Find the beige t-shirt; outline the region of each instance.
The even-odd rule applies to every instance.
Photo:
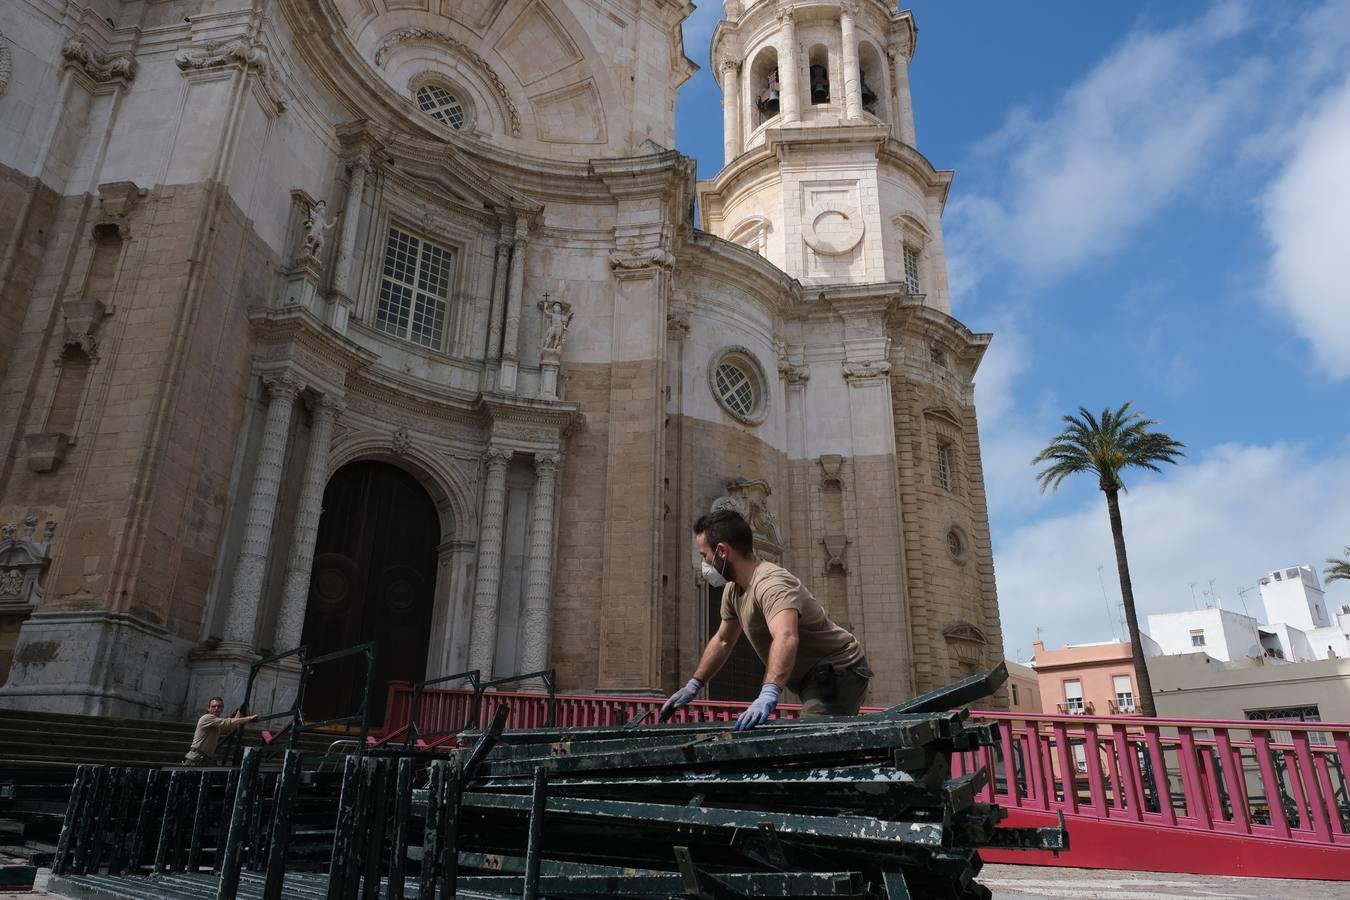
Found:
[[[190,750],[202,755],[210,759],[214,759],[221,736],[234,731],[240,726],[230,719],[216,716],[208,713],[200,717],[196,726]]]
[[[854,664],[863,657],[863,649],[854,636],[831,620],[821,605],[793,574],[779,566],[762,561],[756,567],[746,591],[742,593],[734,582],[728,582],[724,589],[720,613],[721,618],[737,620],[760,658],[767,665],[772,638],[768,622],[785,609],[795,609],[799,614],[799,641],[797,658],[787,686],[796,692],[807,672],[825,662],[841,669]]]

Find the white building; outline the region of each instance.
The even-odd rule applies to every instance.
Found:
[[[1268,623],[1262,625],[1253,617],[1220,608],[1152,615],[1148,617],[1149,633],[1162,649],[1164,656],[1202,652],[1216,660],[1230,662],[1262,656],[1288,662],[1301,662],[1350,656],[1350,608],[1344,608],[1332,621],[1316,571],[1310,565],[1277,570],[1261,578],[1260,588]]]

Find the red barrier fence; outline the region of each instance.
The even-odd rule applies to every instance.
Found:
[[[1170,872],[1350,880],[1350,724],[1253,721],[1233,722],[1111,716],[1030,715],[1022,713],[972,712],[972,719],[994,723],[998,744],[953,759],[953,775],[988,766],[992,778],[981,799],[1003,805],[1015,826],[1052,824],[1061,811],[1068,821],[1072,849],[1055,857],[1048,852],[984,851],[989,861]],[[567,693],[555,698],[555,724],[559,727],[623,725],[637,715],[657,712],[664,699]],[[438,689],[420,694],[416,721],[425,747],[450,738],[470,722],[473,692]],[[542,727],[547,719],[547,695],[538,692],[492,691],[484,695],[478,721],[488,721],[499,703],[509,707],[508,728]],[[400,744],[405,740],[413,691],[408,685],[390,684],[385,734],[379,741]],[[674,721],[733,721],[748,704],[697,700],[675,714]],[[784,704],[777,709],[780,718],[797,718],[799,707]]]

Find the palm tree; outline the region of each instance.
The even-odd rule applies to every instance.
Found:
[[[1049,463],[1036,475],[1042,490],[1055,489],[1070,475],[1088,472],[1097,474],[1099,488],[1106,496],[1123,602],[1126,615],[1139,694],[1138,708],[1142,715],[1151,717],[1156,715],[1140,634],[1126,552],[1118,495],[1125,489],[1120,472],[1132,466],[1160,472],[1160,463],[1175,464],[1184,454],[1184,444],[1163,433],[1151,430],[1157,422],[1130,410],[1131,403],[1127,402],[1117,410],[1105,409],[1097,419],[1083,406],[1077,415],[1064,415],[1065,427],[1033,461],[1032,465]]]
[[[1335,580],[1345,580],[1350,581],[1350,545],[1346,545],[1345,550],[1346,556],[1340,559],[1330,558],[1327,561],[1328,565],[1324,572],[1328,582]]]

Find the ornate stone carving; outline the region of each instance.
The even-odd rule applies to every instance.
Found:
[[[337,224],[337,216],[325,217],[326,201],[320,199],[307,210],[302,225],[301,260],[320,261],[325,234]]]
[[[827,556],[824,572],[828,574],[836,568],[843,573],[847,573],[845,555],[849,541],[845,534],[830,534],[821,538],[820,542],[825,548]]]
[[[412,448],[412,436],[406,427],[401,427],[393,433],[391,440],[392,449],[398,454],[402,456],[408,455]]]
[[[677,340],[683,340],[687,338],[690,332],[691,322],[689,310],[682,306],[671,308],[667,315],[667,332],[670,338]]]
[[[277,112],[286,111],[290,100],[277,81],[274,69],[263,46],[244,37],[235,37],[206,42],[201,45],[182,49],[175,56],[176,65],[184,72],[228,66],[238,66],[256,73],[261,87]]]
[[[468,59],[482,74],[490,84],[504,106],[509,117],[512,136],[520,137],[521,131],[521,120],[518,110],[501,78],[487,61],[473,49],[448,34],[424,27],[410,27],[393,31],[383,39],[374,56],[374,64],[381,67],[394,46],[407,41],[420,40],[442,45]]]
[[[574,316],[571,305],[545,293],[544,297],[538,304],[538,308],[544,312],[545,325],[542,342],[542,351],[546,353],[561,353],[565,337]]]
[[[792,363],[786,356],[779,359],[778,371],[781,377],[785,379],[788,386],[804,386],[810,378],[810,367],[804,364],[799,365]]]
[[[126,53],[110,54],[91,46],[80,38],[72,37],[63,44],[61,52],[67,63],[80,69],[93,80],[100,83],[117,80],[128,81],[133,80],[137,66],[133,57]]]
[[[21,524],[9,523],[0,526],[0,611],[25,613],[35,607],[42,598],[42,578],[50,563],[50,547],[56,526],[55,520],[47,520],[40,540],[34,539],[38,516],[28,515]]]
[[[754,536],[755,553],[762,558],[775,562],[781,561],[784,547],[776,518],[768,508],[767,499],[772,492],[768,482],[761,480],[736,479],[727,483],[727,494],[713,503],[712,510],[733,509],[745,517],[751,526]]]
[[[618,270],[638,270],[650,268],[670,268],[674,266],[676,260],[673,254],[661,247],[653,248],[631,248],[611,251],[609,257],[611,268]]]
[[[724,75],[731,74],[736,74],[740,72],[741,68],[741,61],[729,59],[721,62],[720,67]]]
[[[12,53],[9,47],[9,43],[2,32],[0,32],[0,95],[3,95],[7,89],[12,72]]]
[[[822,471],[822,478],[821,485],[823,489],[833,488],[837,490],[842,490],[842,466],[845,458],[839,454],[824,454],[817,459]]]
[[[844,362],[842,367],[845,378],[852,383],[887,376],[891,370],[891,362],[884,360],[870,360],[858,362]]]

